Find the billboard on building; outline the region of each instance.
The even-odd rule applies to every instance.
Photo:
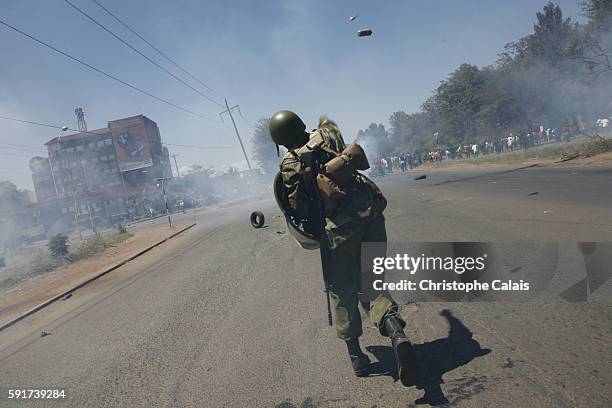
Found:
[[[138,116],[109,122],[109,128],[111,132],[114,146],[116,151],[117,160],[120,172],[124,172],[149,167],[153,165],[153,163],[149,141],[143,116]]]

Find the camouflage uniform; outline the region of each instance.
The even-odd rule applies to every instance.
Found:
[[[339,201],[336,209],[326,217],[325,227],[330,246],[328,283],[331,287],[331,297],[334,309],[337,334],[340,339],[347,340],[357,339],[362,333],[361,319],[358,307],[360,301],[371,322],[385,335],[383,324],[385,318],[393,315],[397,317],[401,324],[405,325],[398,313],[397,305],[388,293],[379,293],[376,297],[369,295],[363,296],[361,285],[361,242],[387,242],[383,212],[386,206],[386,200],[376,185],[363,175],[357,174],[350,182],[341,188],[347,194]],[[304,170],[294,151],[290,150],[285,156],[281,164],[281,172],[292,209],[303,218],[308,218],[309,213],[316,210],[312,208],[306,186],[309,181],[305,179]],[[317,132],[322,135],[326,145],[339,154],[344,150],[346,146],[339,130],[332,121],[324,121],[319,128],[310,134],[311,139]],[[334,157],[330,154],[322,151],[320,160],[324,163]]]

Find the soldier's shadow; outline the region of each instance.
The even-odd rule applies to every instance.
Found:
[[[417,388],[425,391],[424,396],[416,400],[415,404],[441,405],[449,402],[441,388],[442,378],[444,374],[470,362],[475,358],[483,356],[490,353],[491,349],[483,349],[477,341],[472,338],[473,334],[465,325],[448,310],[442,310],[441,315],[445,317],[449,324],[449,333],[447,337],[424,343],[413,345],[420,367],[417,384]],[[397,372],[394,353],[391,347],[385,346],[371,346],[366,349],[375,356],[378,361],[371,364],[370,369],[370,375],[390,375],[396,382],[399,377]]]

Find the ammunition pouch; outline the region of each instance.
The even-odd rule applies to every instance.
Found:
[[[337,206],[337,202],[347,194],[341,189],[352,180],[357,170],[368,170],[370,166],[363,148],[355,142],[347,147],[339,154],[330,147],[325,141],[321,133],[317,131],[313,133],[310,139],[305,145],[298,149],[292,153],[301,161],[305,164],[305,173],[310,173],[311,169],[310,166],[315,165],[313,155],[315,151],[322,151],[334,157],[325,163],[321,169],[322,173],[317,176],[317,186],[321,194],[324,201],[326,215],[331,215]],[[305,180],[310,180],[309,174],[305,174]]]
[[[318,174],[316,179],[318,188],[320,192],[322,198],[324,202],[325,212],[326,216],[331,215],[336,208],[338,200],[339,200],[347,194],[339,188],[340,187],[330,178],[322,174]]]

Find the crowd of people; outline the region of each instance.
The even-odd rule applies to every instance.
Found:
[[[497,154],[519,150],[526,150],[531,147],[548,143],[561,142],[569,142],[573,135],[571,127],[551,128],[545,128],[541,125],[539,129],[515,133],[511,132],[504,136],[483,141],[479,143],[465,143],[452,146],[445,146],[426,152],[408,152],[401,154],[375,158],[372,176],[380,176],[397,171],[403,172],[425,163],[440,162],[444,160],[459,160],[476,158],[483,155]]]

